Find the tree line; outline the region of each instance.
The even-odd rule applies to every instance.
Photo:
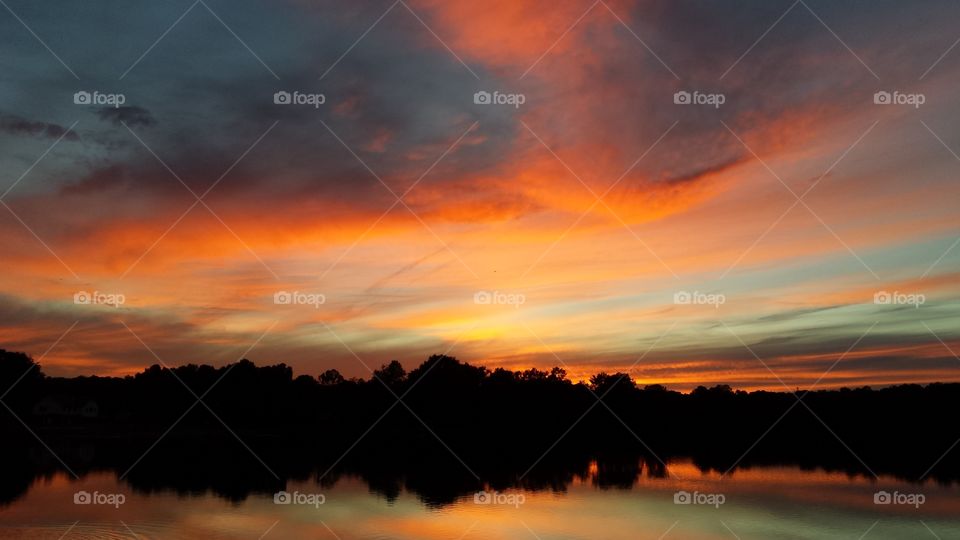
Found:
[[[134,375],[122,377],[50,377],[26,354],[0,350],[0,392],[7,392],[1,400],[13,414],[0,410],[0,429],[14,437],[31,439],[18,418],[50,441],[122,439],[127,442],[152,441],[161,433],[172,442],[242,439],[254,446],[295,440],[297,448],[331,461],[349,448],[351,456],[390,457],[413,461],[443,456],[503,469],[506,463],[525,464],[573,455],[641,454],[656,462],[689,455],[704,467],[724,471],[731,465],[787,463],[838,468],[861,474],[892,472],[906,478],[960,478],[960,461],[950,449],[960,437],[960,427],[949,416],[960,408],[960,383],[937,383],[790,392],[744,391],[721,385],[680,393],[659,385],[638,386],[627,373],[597,373],[585,382],[572,382],[561,367],[516,371],[472,365],[445,355],[434,355],[409,372],[397,360],[379,367],[367,379],[347,378],[332,368],[316,376],[294,374],[286,364],[258,366],[246,359],[220,367],[190,364],[172,368],[154,365]]]

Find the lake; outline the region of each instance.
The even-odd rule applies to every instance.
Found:
[[[36,478],[23,495],[0,507],[0,538],[173,538],[461,539],[466,540],[535,539],[750,539],[847,539],[960,538],[960,489],[955,485],[904,482],[888,476],[876,478],[788,466],[739,469],[723,478],[718,472],[704,472],[689,461],[670,462],[666,475],[642,473],[610,482],[597,463],[548,489],[489,488],[440,504],[425,499],[408,485],[386,490],[354,475],[341,475],[334,484],[319,485],[314,479],[287,481],[283,494],[257,493],[228,499],[209,490],[146,490],[117,479],[117,472],[90,472],[78,480],[60,471]]]

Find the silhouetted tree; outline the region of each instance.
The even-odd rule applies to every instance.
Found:
[[[609,374],[601,372],[589,378],[592,389],[601,396],[610,392],[626,392],[635,388],[635,383],[629,374],[620,372]]]
[[[17,352],[10,352],[0,348],[0,387],[2,387],[1,393],[6,392],[14,383],[18,384],[25,384],[29,385],[33,382],[39,381],[43,378],[43,374],[40,369],[39,364],[35,363],[32,358],[23,353]]]
[[[553,367],[550,372],[549,379],[558,382],[569,382],[567,379],[567,373],[565,369],[558,367]]]
[[[345,380],[339,371],[335,369],[329,369],[322,373],[318,377],[320,384],[329,386],[342,384]]]
[[[383,366],[379,369],[373,371],[373,376],[387,385],[391,387],[396,387],[403,383],[406,379],[406,372],[398,360],[393,360],[388,364]]]
[[[498,367],[492,371],[489,377],[489,381],[494,384],[509,385],[514,383],[517,379],[517,378],[514,372],[503,368]]]
[[[530,382],[545,381],[549,376],[548,372],[540,370],[536,368],[532,368],[527,370],[526,370],[521,373],[519,379],[525,382]]]
[[[488,374],[486,368],[459,362],[456,358],[445,355],[432,355],[420,366],[409,373],[408,380],[412,383],[420,381],[419,386],[426,386],[443,387],[451,390],[473,388],[478,388]]]

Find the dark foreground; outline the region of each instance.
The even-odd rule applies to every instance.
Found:
[[[658,386],[636,387],[626,374],[597,374],[589,384],[573,384],[561,370],[514,372],[472,366],[438,355],[407,374],[397,362],[376,371],[370,380],[345,380],[335,372],[295,378],[287,365],[257,367],[246,360],[220,368],[190,365],[170,370],[157,366],[127,378],[50,378],[25,355],[1,352],[0,381],[8,391],[0,417],[2,482],[0,500],[10,502],[25,492],[36,478],[64,472],[73,476],[108,470],[140,491],[212,492],[238,501],[253,493],[275,493],[291,480],[312,478],[322,485],[345,474],[363,479],[372,490],[390,498],[407,489],[431,504],[442,505],[483,488],[558,489],[596,466],[596,484],[628,487],[639,477],[665,477],[671,460],[686,456],[699,470],[723,473],[764,465],[794,465],[843,472],[868,479],[887,474],[912,482],[931,480],[948,484],[960,478],[960,460],[952,450],[960,434],[952,413],[960,409],[960,384],[907,385],[888,388],[787,393],[734,391],[722,386],[681,394]]]

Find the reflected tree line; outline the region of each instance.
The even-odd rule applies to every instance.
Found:
[[[246,359],[226,366],[190,365],[169,369],[156,364],[131,377],[48,377],[28,355],[0,350],[1,433],[7,444],[0,446],[0,502],[16,499],[35,479],[69,469],[79,475],[94,471],[113,471],[136,490],[194,493],[210,490],[236,501],[257,492],[271,493],[283,488],[287,480],[312,478],[326,486],[345,475],[356,476],[390,500],[407,488],[428,504],[444,504],[485,487],[564,490],[573,480],[583,477],[604,488],[630,488],[640,475],[665,476],[665,461],[690,457],[700,469],[724,472],[731,468],[778,464],[846,471],[852,475],[892,474],[904,479],[950,482],[960,478],[959,451],[949,451],[960,436],[960,426],[951,418],[960,407],[960,384],[899,385],[890,387],[788,392],[741,391],[722,385],[680,393],[656,384],[640,387],[625,373],[597,373],[587,382],[571,382],[563,369],[514,371],[476,366],[436,354],[408,373],[396,360],[377,369],[369,379],[346,378],[336,371],[297,376],[284,364],[259,367]]]

